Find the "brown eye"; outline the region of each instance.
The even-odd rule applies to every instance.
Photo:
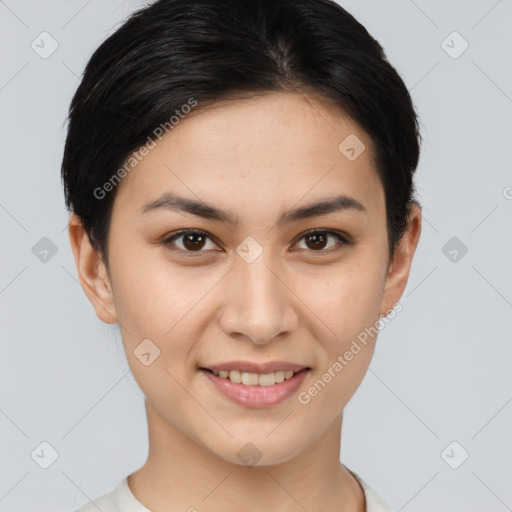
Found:
[[[347,245],[351,243],[348,240],[340,234],[334,231],[328,230],[315,230],[309,232],[302,236],[301,240],[305,240],[306,245],[306,249],[309,249],[315,252],[329,252],[325,251],[327,242],[331,237],[337,240],[338,244],[333,245]],[[332,244],[329,248],[333,246]]]
[[[199,254],[215,247],[212,237],[205,232],[200,230],[192,230],[183,230],[172,235],[165,239],[162,244],[177,252],[189,253],[188,255],[195,253]],[[308,232],[302,236],[300,240],[304,240],[306,245],[305,249],[312,252],[327,253],[332,252],[328,249],[338,246],[350,245],[352,242],[336,231],[328,230],[320,230],[316,229]],[[333,239],[338,242],[327,246],[330,239]],[[208,248],[207,246],[209,241],[213,245]]]
[[[314,250],[323,249],[327,242],[328,236],[324,233],[311,233],[305,237],[306,244],[312,244],[307,246]]]
[[[186,231],[181,231],[164,240],[162,244],[173,246],[175,241],[178,240],[182,242],[182,247],[178,247],[178,249],[186,252],[206,252],[202,250],[205,247],[207,240],[211,240],[211,237],[206,234],[205,232],[197,230],[184,230]]]
[[[203,234],[195,233],[184,234],[183,240],[183,244],[187,250],[193,250],[191,251],[200,250],[204,247],[205,241],[205,237]]]

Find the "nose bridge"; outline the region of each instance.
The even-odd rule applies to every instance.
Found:
[[[227,334],[231,335],[236,334],[245,336],[257,343],[266,343],[282,333],[293,328],[293,321],[294,317],[291,299],[291,293],[279,277],[279,265],[272,257],[271,250],[263,250],[255,259],[240,257],[235,262],[229,277],[230,289],[223,317],[223,327]]]

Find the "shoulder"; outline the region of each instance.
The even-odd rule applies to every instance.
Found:
[[[72,512],[98,512],[99,509],[103,512],[119,512],[116,497],[122,484],[124,480],[119,482],[114,488],[100,496],[84,504],[79,508]]]
[[[361,486],[363,490],[366,502],[366,512],[393,512],[391,508],[387,504],[361,477],[349,469],[353,476],[357,479]]]
[[[72,512],[98,512],[99,509],[102,512],[152,512],[142,504],[138,500],[133,494],[128,484],[128,475],[121,479],[113,489],[97,498],[88,502],[78,509]]]

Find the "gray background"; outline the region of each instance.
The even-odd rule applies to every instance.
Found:
[[[512,511],[512,398],[510,321],[512,310],[512,181],[510,148],[512,141],[512,0],[416,1],[347,0],[339,2],[359,19],[380,42],[409,87],[420,114],[425,141],[416,180],[424,213],[423,231],[406,290],[402,298],[403,310],[380,334],[372,365],[345,412],[341,460],[365,479],[396,511]],[[85,0],[50,1],[0,0],[1,64],[0,68],[1,150],[0,226],[2,241],[0,285],[2,352],[0,359],[0,511],[67,511],[111,489],[120,479],[144,464],[148,445],[142,395],[127,367],[117,328],[100,323],[78,282],[66,227],[67,219],[59,173],[65,135],[66,110],[91,52],[142,2]],[[59,47],[45,59],[30,46],[34,40],[39,52],[50,50],[52,41],[42,31],[48,32]],[[47,470],[39,465],[51,462],[51,450],[40,443],[48,442],[59,455]],[[49,246],[48,237],[57,252],[40,252]]]

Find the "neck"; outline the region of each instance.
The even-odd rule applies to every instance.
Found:
[[[339,461],[342,414],[338,416],[321,438],[296,456],[279,464],[263,466],[244,466],[227,461],[189,437],[175,426],[168,423],[146,399],[149,434],[149,452],[146,464],[128,477],[128,484],[133,494],[141,503],[154,512],[167,511],[222,510],[228,512],[239,512],[241,507],[248,512],[271,510],[275,512],[300,512],[325,509],[349,512],[365,512],[365,499],[360,484]]]

